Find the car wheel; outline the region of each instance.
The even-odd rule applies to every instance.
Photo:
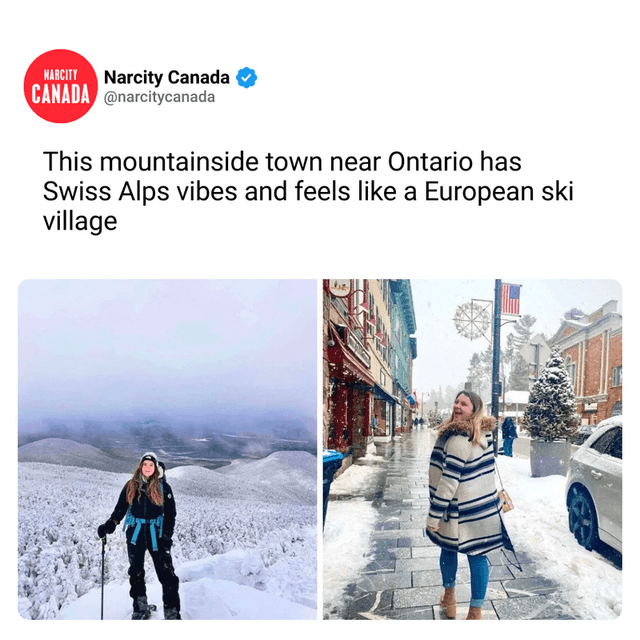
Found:
[[[596,512],[591,499],[582,491],[574,487],[568,504],[569,518],[569,527],[579,544],[589,550],[593,550],[598,541],[598,529]]]

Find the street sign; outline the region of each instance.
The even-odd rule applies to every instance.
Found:
[[[329,279],[329,286],[330,292],[333,296],[340,297],[347,297],[351,292],[351,280],[347,279]]]

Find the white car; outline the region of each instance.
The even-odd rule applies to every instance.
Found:
[[[584,425],[579,427],[577,433],[575,437],[575,444],[580,445],[586,441],[590,435],[594,432],[598,425]]]
[[[566,501],[569,518],[569,528],[581,545],[590,550],[594,549],[600,540],[622,554],[622,415],[603,420],[572,457],[566,483]]]

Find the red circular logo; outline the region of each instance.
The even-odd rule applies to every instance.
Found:
[[[97,76],[92,66],[82,55],[69,50],[57,49],[46,52],[35,59],[27,70],[24,81],[24,91],[27,102],[32,110],[43,119],[55,123],[67,123],[77,120],[87,113],[96,100],[98,85]]]

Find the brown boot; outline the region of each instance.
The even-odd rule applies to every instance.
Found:
[[[466,620],[482,620],[482,608],[480,607],[474,607],[470,606]]]
[[[446,617],[450,619],[455,619],[456,615],[456,605],[455,588],[446,588],[440,599],[440,606],[445,609]]]

